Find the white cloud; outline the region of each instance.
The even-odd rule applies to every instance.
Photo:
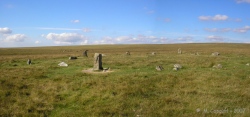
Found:
[[[203,30],[210,32],[228,32],[232,30],[231,28],[206,28]]]
[[[55,44],[67,44],[67,45],[71,44],[75,44],[84,42],[88,42],[86,40],[88,39],[84,36],[76,33],[64,33],[58,34],[54,33],[50,33],[44,36],[44,37],[49,40],[53,40]]]
[[[81,29],[67,28],[58,28],[44,27],[39,27],[36,29],[45,30],[81,30]]]
[[[12,30],[7,27],[3,27],[5,28],[0,28],[0,33],[3,34],[11,34],[12,32]]]
[[[101,40],[99,40],[92,43],[96,44],[142,44],[159,43],[166,43],[170,41],[168,38],[164,37],[147,36],[143,35],[139,35],[135,36],[126,36],[110,37],[105,37]]]
[[[250,30],[250,26],[244,26],[246,27],[234,29],[234,32],[243,33],[245,33],[249,31]]]
[[[188,36],[183,37],[177,38],[178,41],[185,42],[192,42],[193,38],[194,37]]]
[[[238,3],[250,3],[250,0],[234,0]]]
[[[210,35],[212,36],[207,36],[207,39],[210,41],[222,42],[225,38],[224,38],[220,36]]]
[[[79,20],[71,20],[72,23],[79,23],[81,21]]]
[[[23,34],[15,34],[13,35],[9,35],[5,37],[4,42],[23,42],[27,37]]]
[[[198,16],[199,20],[206,21],[223,21],[228,20],[229,17],[227,15],[223,15],[217,14],[219,15],[211,16],[199,16],[199,18]]]
[[[35,41],[35,45],[36,44],[42,43],[39,41]]]

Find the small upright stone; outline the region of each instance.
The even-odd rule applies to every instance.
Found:
[[[130,55],[130,51],[128,51],[127,50],[126,55]]]
[[[83,54],[83,56],[88,57],[87,53],[88,51],[89,50],[85,50]]]
[[[28,59],[27,64],[30,65],[31,65],[31,59]]]
[[[103,70],[102,63],[102,54],[96,53],[95,52],[94,59],[94,65],[93,70]]]
[[[182,54],[181,48],[178,49],[178,54]]]
[[[249,63],[245,64],[248,66],[249,66]]]
[[[155,55],[156,55],[156,52],[153,52],[150,54]]]

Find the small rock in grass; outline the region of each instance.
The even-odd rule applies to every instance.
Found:
[[[156,70],[161,71],[164,69],[162,66],[156,66]]]
[[[183,67],[179,64],[175,64],[174,67],[174,68],[178,68],[179,69]]]
[[[212,56],[219,56],[221,54],[219,52],[216,52],[212,53]]]
[[[221,69],[222,67],[222,65],[220,64],[216,65],[212,66],[215,68]]]

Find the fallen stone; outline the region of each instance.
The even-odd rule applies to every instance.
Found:
[[[69,65],[64,62],[62,62],[57,65],[62,66],[66,66],[67,67]]]
[[[220,64],[216,64],[218,65],[214,65],[213,68],[221,69],[222,67],[222,65]]]
[[[174,67],[174,68],[181,69],[183,67],[179,64],[175,64]]]

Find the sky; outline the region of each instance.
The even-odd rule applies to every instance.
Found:
[[[49,46],[80,45],[113,44],[162,44],[185,43],[250,43],[250,0],[38,0],[0,0],[0,48],[9,47],[26,47]]]

